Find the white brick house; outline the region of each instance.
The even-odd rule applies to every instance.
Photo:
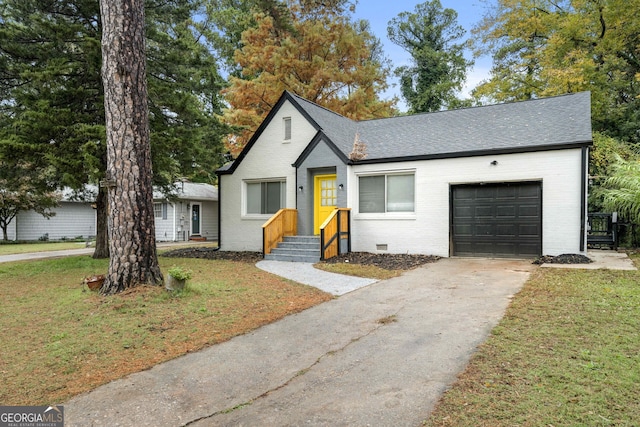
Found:
[[[528,101],[366,121],[353,121],[286,91],[236,160],[218,170],[220,198],[220,245],[222,250],[262,250],[262,225],[280,208],[297,209],[298,235],[314,235],[330,208],[351,208],[351,247],[353,251],[426,254],[444,256],[530,257],[568,253],[585,253],[588,149],[592,142],[589,92]],[[362,144],[366,155],[360,158],[352,156],[355,140]]]

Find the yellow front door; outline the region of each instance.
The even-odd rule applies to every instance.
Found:
[[[333,175],[319,175],[314,177],[314,234],[317,235],[320,233],[320,227],[330,214],[337,206],[336,174]]]

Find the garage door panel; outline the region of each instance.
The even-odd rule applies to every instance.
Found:
[[[474,233],[472,224],[456,224],[454,227],[454,236],[456,237],[473,236]]]
[[[496,227],[496,236],[505,237],[516,237],[518,234],[517,229],[518,231],[518,228],[516,224],[498,224]]]
[[[537,182],[518,183],[456,186],[452,188],[452,202],[453,222],[452,226],[453,254],[460,256],[528,257],[540,255],[542,250],[542,209],[541,184]]]
[[[517,251],[517,245],[514,243],[509,243],[499,242],[495,244],[495,248],[494,255],[499,256],[508,256],[512,254]]]
[[[518,199],[524,199],[528,198],[533,199],[540,199],[540,185],[536,183],[532,183],[529,185],[518,186]]]
[[[519,230],[518,235],[521,237],[527,237],[536,238],[541,235],[540,226],[537,224],[520,224],[519,226]]]
[[[455,193],[454,197],[459,200],[473,200],[475,197],[475,190],[472,188],[461,188]]]
[[[506,200],[504,199],[513,200],[518,196],[518,193],[517,188],[509,186],[510,187],[504,187],[496,188],[495,194],[496,194],[495,198],[498,200]]]
[[[461,206],[463,207],[458,207],[454,208],[454,216],[457,218],[462,219],[466,218],[469,219],[473,218],[473,208],[470,206]]]
[[[477,206],[474,211],[474,216],[476,219],[481,218],[493,218],[495,214],[494,215],[494,210],[492,206]]]
[[[496,207],[496,217],[501,218],[514,218],[516,217],[517,207],[513,205],[501,205]]]
[[[522,256],[536,257],[540,255],[540,246],[536,243],[532,243],[530,244],[520,244],[518,248],[518,253]]]
[[[518,206],[518,216],[521,218],[534,218],[538,219],[540,216],[540,206],[538,205],[530,205],[526,204],[528,205],[522,205]]]

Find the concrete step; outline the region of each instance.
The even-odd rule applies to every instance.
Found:
[[[265,256],[265,260],[279,261],[292,262],[297,262],[316,263],[320,261],[320,256],[307,256],[287,254],[278,254],[273,252]]]
[[[314,250],[319,251],[319,247],[320,245],[319,241],[311,243],[294,241],[284,241],[279,243],[278,248],[281,249],[307,250]]]
[[[289,242],[297,243],[301,243],[320,244],[320,237],[318,236],[285,236],[284,239],[283,243],[291,243]]]
[[[316,236],[287,236],[271,253],[265,256],[265,260],[271,260],[295,262],[319,262],[320,258],[320,239]]]

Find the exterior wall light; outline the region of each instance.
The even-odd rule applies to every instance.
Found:
[[[338,187],[339,190],[344,190],[344,186],[343,184],[339,184]]]
[[[303,186],[299,186],[298,188],[298,192],[302,193],[303,191]]]
[[[490,164],[494,166],[498,165],[498,161],[497,160],[493,160]]]

